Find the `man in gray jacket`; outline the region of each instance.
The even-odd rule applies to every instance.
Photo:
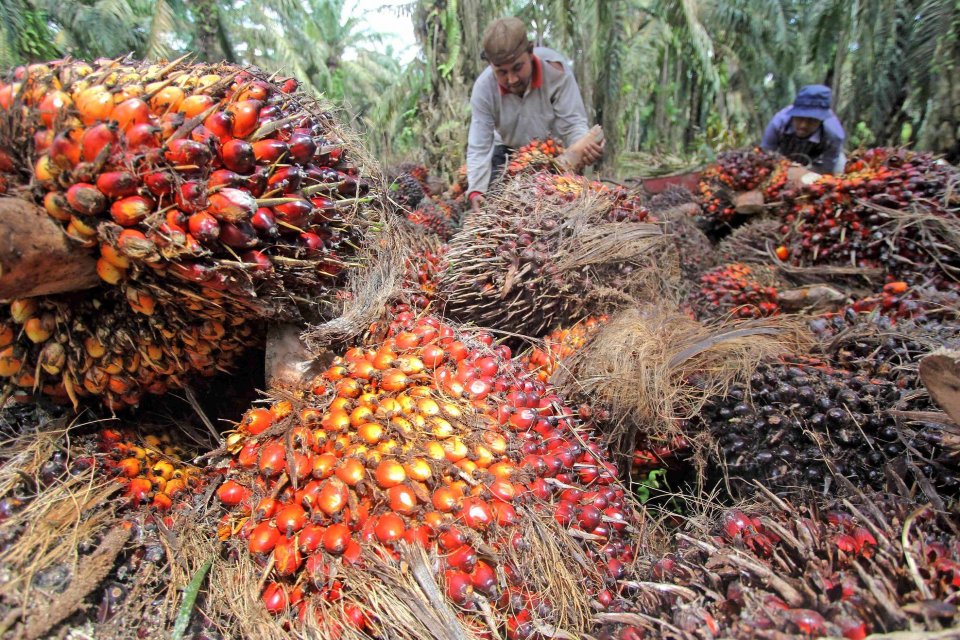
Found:
[[[494,20],[485,30],[482,41],[483,57],[489,64],[476,80],[471,95],[471,120],[468,139],[467,160],[468,195],[472,208],[479,209],[494,174],[501,169],[508,153],[536,139],[555,138],[567,146],[575,167],[591,164],[601,157],[603,146],[599,128],[589,129],[584,103],[571,69],[562,55],[547,47],[534,47],[528,38],[526,25],[516,17]]]

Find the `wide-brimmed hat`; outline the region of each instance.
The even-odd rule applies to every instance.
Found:
[[[822,121],[826,120],[831,114],[832,92],[830,88],[824,85],[807,85],[800,89],[787,115],[791,117],[801,117],[812,118]]]
[[[503,64],[509,62],[529,49],[531,44],[528,38],[526,24],[520,19],[513,17],[496,19],[488,25],[484,32],[482,40],[483,58],[493,65]]]

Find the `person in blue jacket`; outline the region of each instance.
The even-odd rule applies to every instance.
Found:
[[[846,159],[843,149],[845,132],[841,123],[831,108],[832,92],[829,87],[822,85],[807,85],[800,89],[792,105],[784,108],[771,119],[764,132],[761,145],[764,150],[778,152],[793,161],[804,165],[820,174],[837,174],[843,172]]]

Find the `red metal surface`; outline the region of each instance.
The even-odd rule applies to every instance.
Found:
[[[651,194],[656,194],[663,191],[672,185],[682,186],[693,192],[697,192],[700,175],[699,171],[678,174],[646,178],[642,178],[642,183],[645,191]]]

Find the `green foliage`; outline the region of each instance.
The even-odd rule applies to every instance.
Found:
[[[666,486],[664,481],[667,472],[666,469],[653,469],[642,479],[633,485],[634,494],[640,502],[644,504],[648,502],[652,496],[651,492],[663,489]]]

